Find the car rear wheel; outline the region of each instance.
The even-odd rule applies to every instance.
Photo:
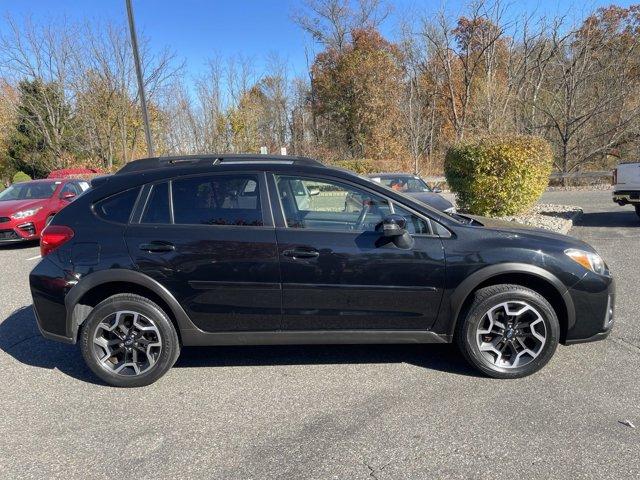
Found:
[[[157,305],[148,299],[141,296],[130,294],[120,294],[107,298],[95,307],[83,324],[80,342],[81,350],[86,363],[97,376],[110,385],[121,387],[137,387],[151,384],[165,374],[173,365],[178,357],[180,349],[179,341],[175,328],[165,312]]]
[[[546,299],[533,290],[517,285],[495,285],[478,290],[474,295],[474,299],[456,333],[456,341],[465,358],[474,366],[485,374],[497,378],[520,378],[534,373],[546,365],[553,355],[558,345],[560,330],[557,316],[553,308]]]

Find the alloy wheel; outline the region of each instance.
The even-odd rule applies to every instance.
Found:
[[[162,349],[162,339],[157,325],[149,318],[139,313],[131,311],[118,311],[104,318],[97,326],[93,339],[93,351],[99,363],[108,370],[114,373],[127,376],[143,374],[152,368],[159,359]]]
[[[476,329],[476,341],[481,354],[485,360],[497,367],[504,368],[513,368],[525,366],[539,356],[543,351],[547,338],[547,328],[543,318],[536,308],[526,302],[518,300],[505,302],[498,304],[485,313]]]

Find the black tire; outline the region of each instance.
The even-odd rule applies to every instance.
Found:
[[[153,302],[146,298],[135,294],[117,294],[106,299],[97,305],[91,312],[82,325],[80,336],[80,347],[84,360],[93,373],[109,385],[120,387],[137,387],[149,385],[159,379],[175,364],[180,352],[180,344],[176,330],[166,312]],[[110,370],[107,361],[103,364],[98,357],[98,348],[94,347],[94,339],[100,324],[110,316],[122,311],[139,313],[156,328],[161,340],[161,348],[153,365],[149,366],[147,370],[137,374],[124,375]]]
[[[640,204],[636,204],[635,207],[635,211],[638,217],[640,217]]]
[[[517,285],[507,285],[503,284],[484,288],[475,292],[473,300],[464,317],[460,319],[455,335],[455,341],[467,361],[476,368],[487,375],[496,378],[507,379],[524,377],[535,373],[548,363],[555,352],[559,341],[560,331],[558,318],[553,308],[546,299],[533,290]],[[529,362],[518,367],[519,358],[514,366],[501,366],[495,363],[503,360],[497,354],[492,363],[493,352],[481,351],[480,343],[484,346],[490,344],[480,339],[478,330],[483,329],[489,321],[486,315],[491,310],[509,302],[516,302],[515,305],[529,305],[536,314],[536,331],[539,335],[544,332],[545,340],[543,344],[529,335],[533,339],[524,342],[532,341],[540,344],[535,358],[527,354],[524,358]],[[517,338],[509,336],[508,340],[523,350],[523,346],[517,343]],[[496,340],[505,339],[507,334],[503,333],[502,337],[498,335],[492,338]],[[507,358],[517,356],[509,351]],[[502,340],[497,347],[504,346],[506,342]],[[540,317],[544,326],[543,331],[541,326]]]

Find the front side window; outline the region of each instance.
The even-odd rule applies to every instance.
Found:
[[[79,186],[73,183],[68,183],[66,184],[65,184],[60,193],[61,198],[62,197],[66,194],[70,193],[77,196],[81,193]]]
[[[383,218],[391,213],[388,201],[383,198],[360,189],[346,184],[331,181],[310,179],[288,176],[277,176],[277,183],[280,199],[287,226],[291,228],[307,228],[325,230],[362,231],[374,231],[375,227]]]
[[[411,234],[422,234],[427,235],[431,234],[431,230],[429,226],[428,222],[414,214],[403,208],[394,203],[394,213],[401,215],[407,220],[407,225],[406,230]]]
[[[258,179],[256,175],[246,174],[219,174],[213,175],[184,178],[172,181],[172,186],[174,217],[174,224],[209,225],[262,226],[263,222]]]

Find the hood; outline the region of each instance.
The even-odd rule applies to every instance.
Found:
[[[33,199],[31,200],[14,200],[0,201],[0,216],[5,216],[7,217],[19,211],[37,207],[42,206],[50,199]]]
[[[440,195],[435,193],[429,192],[408,192],[404,194],[412,198],[428,205],[438,210],[443,211],[453,207],[453,204]]]
[[[482,224],[481,228],[485,228],[505,233],[543,240],[559,241],[567,245],[567,248],[571,247],[589,251],[596,251],[589,244],[573,237],[548,230],[527,225],[516,222],[503,220],[487,217],[465,214],[464,216],[472,219]]]

